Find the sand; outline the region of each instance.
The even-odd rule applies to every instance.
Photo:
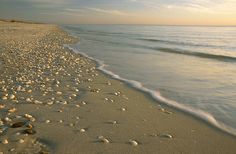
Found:
[[[11,153],[44,153],[67,154],[90,153],[165,153],[176,153],[223,154],[236,153],[236,141],[235,137],[225,133],[191,116],[153,100],[145,94],[134,89],[119,81],[113,79],[97,70],[94,62],[63,47],[63,44],[67,44],[76,43],[78,40],[69,36],[55,25],[0,22],[0,59],[1,63],[0,68],[0,119],[0,154]]]

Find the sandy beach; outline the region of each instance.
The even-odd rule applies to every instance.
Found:
[[[142,154],[146,153],[181,154],[235,154],[236,150],[236,137],[223,132],[194,117],[155,101],[145,94],[130,87],[124,83],[117,80],[113,79],[97,70],[95,62],[87,58],[73,52],[63,46],[63,44],[71,44],[75,43],[79,40],[70,36],[55,25],[39,24],[31,24],[14,22],[0,22],[0,120],[0,154],[14,153],[27,154],[37,153],[42,154],[53,153],[57,154],[100,153],[129,153]]]

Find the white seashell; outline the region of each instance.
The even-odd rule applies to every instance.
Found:
[[[109,82],[108,80],[107,85],[110,85],[108,86],[112,85],[110,81]]]
[[[21,139],[17,142],[21,143],[24,143],[24,139]]]
[[[69,126],[73,127],[75,125],[72,123],[70,123]]]
[[[48,123],[52,122],[49,120],[44,121],[47,123]]]
[[[0,105],[0,109],[6,108],[5,107],[5,105],[1,104]]]
[[[9,143],[7,139],[3,139],[5,140],[2,140],[3,145],[4,144],[8,144]]]
[[[4,120],[7,122],[11,122],[12,121],[9,117],[5,117]]]
[[[58,92],[60,91],[56,92],[57,95],[61,95],[62,93],[63,92]]]
[[[36,104],[43,104],[43,102],[36,100],[33,102]]]
[[[110,143],[110,141],[104,137],[102,136],[98,136],[98,138],[99,142],[106,143],[106,144]]]
[[[134,140],[130,140],[129,143],[133,146],[138,146],[138,142]]]
[[[172,135],[168,134],[163,134],[161,135],[160,136],[160,137],[165,138],[173,139],[172,138],[174,137]]]
[[[13,113],[17,111],[17,109],[16,108],[12,108],[8,110],[8,112]]]
[[[121,108],[121,111],[126,111],[126,108]]]
[[[2,100],[7,100],[7,98],[8,97],[4,96],[3,95]]]
[[[26,102],[31,102],[31,100],[32,99],[28,98],[27,97]]]
[[[16,96],[12,94],[8,97],[11,99],[14,99],[15,97]]]

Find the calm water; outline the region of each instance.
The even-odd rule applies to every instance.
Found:
[[[186,110],[216,125],[229,130],[235,133],[236,125],[236,27],[197,27],[165,26],[125,26],[115,25],[111,26],[99,25],[86,25],[68,26],[63,27],[73,35],[80,37],[80,43],[73,47],[89,56],[97,59],[101,61],[106,65],[104,69],[111,71],[123,78],[137,81],[157,95],[157,99],[161,99],[165,102]]]

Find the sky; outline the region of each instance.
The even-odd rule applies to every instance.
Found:
[[[40,22],[62,24],[137,24],[160,25],[236,25],[236,0],[0,0],[0,19],[11,19],[26,20]]]

